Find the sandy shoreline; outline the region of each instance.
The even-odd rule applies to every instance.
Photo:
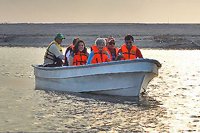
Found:
[[[200,49],[200,36],[195,36],[175,35],[160,35],[156,36],[134,36],[136,45],[140,48],[144,48],[161,49]],[[54,39],[53,35],[14,35],[10,34],[12,35],[0,35],[0,46],[17,47],[45,47],[50,43],[53,37]],[[87,43],[86,43],[89,48],[93,43],[94,42],[90,40],[94,40],[99,36],[80,36],[81,39],[86,40]],[[70,44],[71,41],[73,37],[71,36],[67,36],[65,41],[63,42],[62,46],[65,47]],[[117,42],[117,46],[120,47],[120,46],[123,42],[122,37],[120,38],[116,38]]]
[[[65,47],[71,43],[74,37],[79,37],[85,41],[88,47],[92,45],[97,37],[101,37],[114,36],[116,40],[117,46],[119,46],[123,43],[123,39],[126,34],[131,34],[135,37],[135,42],[139,48],[151,48],[156,49],[154,48],[171,49],[200,49],[200,30],[199,32],[200,25],[196,24],[0,24],[0,46],[19,47],[46,47],[50,41],[51,42],[54,37],[55,33],[63,33],[66,38],[63,43],[63,47]]]

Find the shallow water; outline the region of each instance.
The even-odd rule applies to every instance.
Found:
[[[200,68],[200,50],[159,50],[143,49],[141,50],[144,56],[150,58],[159,60],[162,64],[162,67],[159,71],[159,76],[153,79],[149,85],[146,94],[139,99],[120,97],[75,93],[69,93],[47,92],[39,90],[34,90],[34,78],[32,64],[41,64],[43,61],[43,56],[46,49],[40,48],[16,48],[0,47],[0,80],[0,132],[11,131],[64,131],[92,132],[107,131],[129,132],[134,131],[138,131],[179,132],[200,132]]]

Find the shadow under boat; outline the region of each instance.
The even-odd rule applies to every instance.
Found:
[[[77,99],[75,98],[77,101],[87,102],[91,100],[94,100],[98,102],[106,102],[114,104],[135,105],[133,106],[136,106],[146,108],[146,109],[151,108],[155,108],[163,104],[161,103],[152,97],[148,96],[147,94],[143,93],[139,96],[120,96],[110,95],[106,95],[91,93],[86,93],[84,92],[80,93],[70,92],[58,91],[54,91],[44,90],[44,92],[50,95],[55,96],[62,96],[66,97],[70,96],[77,97]],[[40,90],[39,90],[37,91],[42,91]]]

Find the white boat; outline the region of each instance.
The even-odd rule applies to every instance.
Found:
[[[63,91],[72,92],[90,92],[98,94],[116,95],[123,96],[139,96],[141,92],[147,89],[147,85],[152,79],[158,75],[158,69],[162,66],[157,60],[147,59],[137,59],[135,60],[116,61],[99,64],[94,64],[79,66],[75,66],[53,67],[43,67],[40,65],[34,65],[35,83],[35,88],[45,90]]]

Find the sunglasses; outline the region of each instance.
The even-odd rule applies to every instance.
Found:
[[[109,45],[115,45],[115,43],[113,42],[109,42]]]
[[[125,41],[126,44],[132,44],[134,42],[132,41]]]

